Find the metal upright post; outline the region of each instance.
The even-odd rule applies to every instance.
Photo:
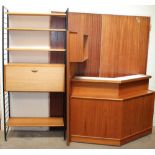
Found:
[[[9,119],[10,117],[10,92],[8,92],[8,101],[9,115]],[[9,48],[9,30],[7,30],[7,48]],[[7,63],[9,63],[10,58],[9,54],[9,50],[7,50]],[[7,27],[9,27],[9,15],[7,15]],[[8,10],[7,11],[8,13]]]
[[[7,49],[9,46],[9,38],[8,29],[6,33],[5,31],[5,27],[6,29],[8,26],[8,14],[6,19],[5,14],[5,12],[8,12],[8,9],[3,6],[2,7],[2,79],[3,77],[2,81],[3,95],[3,114],[4,130],[4,138],[6,142],[7,140],[7,133],[9,128],[8,128],[6,124],[7,114],[9,115],[8,117],[10,117],[10,108],[9,103],[10,105],[10,98],[9,93],[6,93],[4,87],[5,87],[4,84],[5,83],[4,78],[4,72],[5,56],[5,47],[6,49],[5,44],[5,40],[7,40]],[[7,51],[7,62],[9,62],[9,56]],[[6,109],[8,105],[8,112]],[[6,23],[6,27],[5,26]]]
[[[69,9],[67,9],[66,12],[65,27],[66,27],[65,38],[65,47],[66,51],[64,55],[65,70],[65,89],[64,98],[63,113],[64,117],[63,115],[64,123],[64,139],[66,139],[66,127],[67,121],[66,114],[66,110],[67,102],[66,104],[67,100],[67,92],[66,94],[67,89],[66,85],[67,81],[67,37],[68,23],[68,13]]]

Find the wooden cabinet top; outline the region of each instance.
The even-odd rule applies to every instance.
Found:
[[[137,75],[133,75],[118,77],[113,78],[103,77],[93,77],[79,76],[75,76],[72,80],[72,81],[87,82],[97,82],[112,83],[124,83],[129,82],[142,80],[151,78],[152,77],[148,75],[138,74]]]

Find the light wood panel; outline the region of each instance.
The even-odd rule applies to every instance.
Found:
[[[66,49],[60,48],[25,48],[27,47],[23,48],[17,48],[19,47],[15,48],[7,48],[4,50],[13,51],[53,51],[62,52],[66,51]]]
[[[67,30],[65,29],[54,29],[40,28],[6,28],[6,30],[10,30],[19,31],[53,31],[60,32],[64,32]]]
[[[37,91],[56,92],[63,92],[64,90],[64,70],[65,66],[62,64],[32,64],[34,65],[28,64],[8,64],[10,65],[5,65],[5,90],[8,91]]]
[[[9,63],[4,65],[7,67],[7,66],[10,67],[64,67],[64,64],[42,64],[28,63]]]
[[[61,117],[57,117],[41,118],[34,118],[18,117],[19,118],[14,117],[13,118],[9,118],[8,122],[7,120],[7,125],[11,127],[22,127],[20,126],[27,127],[34,127],[49,126],[53,127],[56,126],[64,126],[63,118]]]
[[[150,26],[150,18],[148,17],[123,16],[106,15],[102,15],[102,35],[101,46],[100,67],[100,76],[103,77],[114,77],[127,75],[138,74],[145,74],[146,72],[147,57],[148,49],[149,32]]]
[[[24,12],[6,12],[6,14],[11,15],[25,16],[60,16],[65,17],[66,15],[66,13],[61,12],[53,13],[55,12],[51,13],[38,13]]]

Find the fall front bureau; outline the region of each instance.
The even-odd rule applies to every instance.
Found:
[[[63,64],[9,64],[5,65],[5,90],[8,91],[35,91],[56,92],[64,92],[64,71],[65,65]]]

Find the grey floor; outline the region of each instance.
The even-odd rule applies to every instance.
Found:
[[[86,149],[121,149],[132,148],[134,149],[139,148],[144,149],[155,148],[155,127],[153,130],[153,133],[149,135],[134,141],[120,147],[109,146],[103,145],[88,144],[82,143],[71,143],[70,146],[66,146],[66,143],[63,138],[63,134],[61,131],[43,132],[22,131],[13,131],[9,132],[8,139],[8,140],[6,143],[3,138],[3,134],[0,130],[0,148],[3,149],[16,149],[14,148],[21,149],[34,149],[32,148],[41,149],[79,149],[77,148]]]

